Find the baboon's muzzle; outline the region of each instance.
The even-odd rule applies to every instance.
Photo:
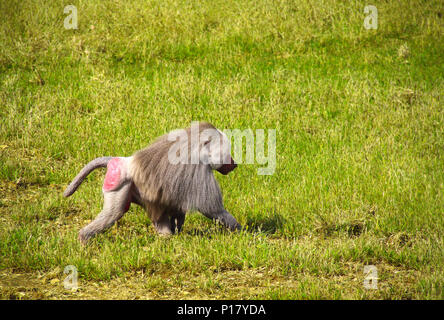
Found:
[[[231,157],[231,163],[227,164],[223,164],[221,167],[216,170],[224,175],[226,175],[230,172],[234,170],[237,166],[237,165]]]

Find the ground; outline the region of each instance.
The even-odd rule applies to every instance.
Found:
[[[315,0],[291,1],[72,1],[78,13],[78,29],[65,29],[64,1],[13,0],[0,2],[0,258],[0,298],[7,299],[444,299],[444,107],[442,102],[444,61],[443,21],[444,7],[442,1],[377,1],[370,3],[378,9],[378,29],[364,28],[366,2],[320,1]],[[98,156],[128,156],[168,131],[189,126],[193,120],[209,121],[221,129],[276,129],[276,168],[272,175],[258,175],[259,162],[243,163],[227,176],[215,173],[223,192],[225,206],[245,228],[242,232],[230,233],[197,213],[191,213],[186,220],[182,234],[159,238],[145,212],[134,205],[119,223],[84,247],[77,240],[78,231],[101,211],[104,169],[93,172],[70,199],[62,198],[63,190],[85,164]],[[78,272],[78,290],[64,288],[65,266],[74,266]],[[375,290],[365,287],[365,266],[374,266],[378,276]]]

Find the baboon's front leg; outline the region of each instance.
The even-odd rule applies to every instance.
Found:
[[[127,183],[122,185],[119,189],[112,191],[104,191],[104,205],[102,210],[95,220],[79,231],[79,239],[82,243],[86,243],[89,239],[109,228],[128,211],[131,201],[130,191],[131,183]]]
[[[224,209],[223,208],[220,212],[212,213],[203,213],[206,217],[219,221],[220,223],[232,231],[239,230],[241,229],[241,226],[233,216],[228,212]]]

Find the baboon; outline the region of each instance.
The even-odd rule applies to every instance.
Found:
[[[109,228],[128,211],[132,202],[146,209],[157,233],[167,235],[181,231],[185,218],[186,211],[197,210],[208,218],[217,220],[232,231],[239,230],[241,226],[232,215],[225,210],[220,189],[212,170],[216,170],[225,175],[234,170],[237,166],[230,154],[231,145],[226,135],[207,122],[193,122],[189,128],[173,131],[160,137],[152,144],[129,157],[102,157],[94,159],[84,167],[67,188],[64,193],[65,198],[72,195],[90,172],[99,167],[107,167],[103,188],[104,204],[103,209],[96,219],[79,231],[79,240],[84,243],[97,234]]]

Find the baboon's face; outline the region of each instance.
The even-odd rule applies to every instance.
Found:
[[[209,164],[212,169],[217,171],[225,175],[235,169],[237,165],[234,161],[231,156],[231,144],[229,140],[225,134],[221,131],[212,129],[209,129],[202,132],[202,138],[201,159],[202,163]]]

